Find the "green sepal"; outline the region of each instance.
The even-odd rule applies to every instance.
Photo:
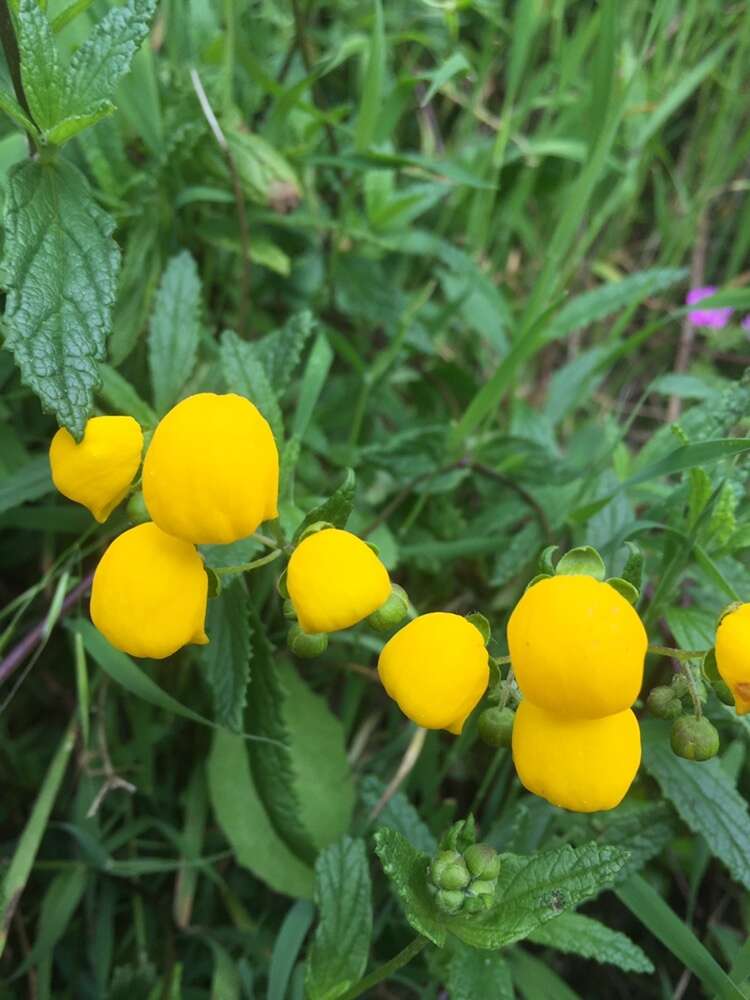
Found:
[[[475,612],[465,616],[467,621],[471,624],[476,627],[481,634],[483,638],[486,647],[491,639],[491,627],[489,622],[485,615],[480,612]]]
[[[307,633],[297,624],[293,624],[287,635],[287,646],[293,654],[301,658],[314,658],[322,654],[328,647],[328,635],[324,633]]]
[[[560,575],[585,575],[590,576],[600,581],[604,581],[606,573],[605,565],[600,555],[596,549],[590,546],[581,546],[570,550],[561,557],[555,568],[555,574]]]
[[[448,851],[452,850],[462,854],[465,850],[476,842],[476,823],[472,813],[466,819],[457,821],[446,832],[440,840],[440,847],[441,851]]]
[[[293,604],[290,599],[285,599],[283,603],[283,614],[285,618],[290,621],[296,621],[296,612]]]
[[[222,590],[222,577],[211,568],[206,566],[205,569],[208,580],[208,584],[207,597],[210,599],[218,597]]]
[[[524,591],[528,590],[537,583],[545,579],[550,579],[552,574],[548,574],[538,574],[531,579],[527,584]]]
[[[307,514],[298,527],[293,539],[293,543],[297,544],[310,526],[317,522],[324,521],[337,528],[345,528],[347,522],[352,510],[356,486],[356,476],[352,469],[348,467],[343,481],[331,497],[316,507]]]
[[[276,581],[276,591],[283,600],[289,600],[289,594],[286,581],[287,579],[287,569],[285,568]]]
[[[126,513],[129,522],[133,525],[138,525],[146,522],[150,520],[150,516],[145,504],[142,491],[137,489],[130,497],[126,506]]]
[[[607,578],[606,583],[614,589],[632,605],[636,605],[640,597],[640,591],[634,585],[624,578],[620,577]]]
[[[391,593],[386,601],[374,612],[367,618],[367,622],[374,631],[385,634],[401,623],[408,613],[409,601],[408,596],[403,588],[396,584],[392,584]]]
[[[500,665],[494,657],[490,656],[488,659],[489,665],[489,680],[487,690],[487,696],[490,701],[499,700],[501,694],[503,677]]]
[[[555,568],[553,560],[554,555],[559,549],[559,545],[549,545],[543,549],[538,558],[538,568],[541,576],[550,576],[555,574]]]
[[[335,527],[331,522],[325,521],[316,521],[306,527],[296,539],[294,544],[298,545],[308,537],[323,530],[330,529]]]
[[[374,543],[367,541],[365,543],[368,547],[379,560],[380,558],[380,548]]]
[[[622,572],[619,577],[628,583],[638,592],[641,590],[642,582],[644,559],[641,549],[633,541],[628,541],[624,544],[627,546],[629,554]]]
[[[717,629],[725,617],[743,606],[743,602],[739,601],[734,601],[722,609],[717,619],[716,625]]]
[[[515,714],[513,710],[507,707],[492,706],[484,710],[478,718],[478,731],[481,740],[488,745],[497,748],[503,747],[507,748],[511,746]]]
[[[729,687],[719,673],[715,653],[715,649],[712,648],[706,652],[703,658],[701,668],[703,676],[721,702],[726,705],[731,707],[735,707],[735,700]]]

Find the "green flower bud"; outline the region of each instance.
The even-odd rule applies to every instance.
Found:
[[[460,911],[464,904],[464,895],[462,891],[458,890],[439,890],[435,896],[435,901],[438,908],[445,913],[451,915]]]
[[[463,857],[456,851],[444,851],[437,855],[430,864],[430,877],[432,882],[439,890],[461,890],[469,884],[471,876]]]
[[[689,684],[687,678],[681,673],[676,673],[672,679],[671,684],[671,689],[675,697],[681,698],[689,694]]]
[[[493,896],[487,895],[482,895],[474,896],[468,895],[464,900],[463,911],[469,914],[483,913],[490,909],[494,902]]]
[[[328,645],[328,635],[324,633],[305,633],[299,625],[295,624],[290,628],[287,638],[288,647],[294,655],[303,658],[314,658],[324,653]]]
[[[142,524],[150,520],[150,516],[146,507],[142,491],[138,490],[131,495],[126,506],[126,512],[129,522],[134,525]]]
[[[472,881],[468,893],[476,897],[483,896],[494,896],[497,883],[497,877],[490,879],[479,879]]]
[[[380,633],[386,633],[400,623],[407,614],[409,606],[409,600],[405,591],[398,585],[392,584],[391,594],[382,606],[369,616],[367,620],[369,625],[376,631]]]
[[[691,761],[705,761],[715,756],[719,750],[720,742],[718,732],[709,720],[704,717],[685,716],[674,721],[671,733],[671,746],[674,753],[678,756]]]
[[[500,857],[492,847],[483,843],[470,846],[464,853],[464,860],[473,879],[486,880],[496,880],[500,870]],[[472,892],[476,886],[479,882],[472,882]]]
[[[296,613],[293,605],[290,599],[286,599],[283,603],[283,613],[285,618],[292,621],[296,621]]]
[[[502,708],[495,706],[487,709],[480,714],[478,721],[478,731],[483,742],[494,747],[511,747],[512,735],[515,713],[508,707]]]
[[[657,686],[650,691],[647,700],[647,707],[650,713],[659,719],[675,719],[682,715],[683,709],[682,704],[673,687]]]

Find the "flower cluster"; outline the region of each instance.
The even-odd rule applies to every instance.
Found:
[[[582,812],[611,809],[621,801],[637,772],[640,761],[640,736],[637,720],[630,708],[640,692],[647,644],[646,632],[634,608],[613,586],[588,575],[559,574],[533,582],[515,608],[508,623],[508,645],[517,683],[524,696],[516,715],[512,739],[514,763],[524,787],[555,805]]]
[[[278,451],[269,425],[251,402],[235,394],[202,393],[188,397],[168,412],[156,427],[142,465],[143,500],[151,521],[127,530],[111,543],[100,560],[93,579],[90,610],[93,622],[114,646],[138,657],[165,658],[187,643],[207,643],[204,627],[209,579],[195,544],[234,541],[253,533],[262,521],[276,516],[279,470]],[[50,462],[54,484],[63,495],[86,506],[98,521],[103,522],[128,493],[142,461],[143,433],[136,421],[123,415],[90,418],[80,444],[64,429],[59,429],[50,446]]]

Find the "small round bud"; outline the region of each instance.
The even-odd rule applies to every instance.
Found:
[[[469,895],[464,899],[463,911],[470,914],[484,913],[493,906],[494,900],[492,896],[486,895],[473,896]]]
[[[683,708],[679,697],[677,696],[673,687],[661,686],[657,686],[650,691],[647,700],[647,707],[650,713],[656,717],[662,719],[676,719],[682,714]]]
[[[681,698],[689,694],[689,684],[687,678],[681,673],[676,673],[672,679],[671,684],[671,689],[675,697]]]
[[[328,646],[328,635],[324,633],[305,633],[299,625],[293,625],[290,629],[287,638],[288,647],[293,654],[301,658],[313,658],[322,654]]]
[[[456,851],[443,851],[430,864],[430,877],[433,884],[443,890],[461,890],[467,886],[471,877],[463,857]]]
[[[685,716],[674,721],[671,733],[671,746],[674,753],[678,756],[691,761],[705,761],[715,756],[719,749],[720,744],[718,732],[709,720],[704,717]]]
[[[142,491],[138,490],[130,497],[126,506],[126,512],[129,522],[134,525],[142,524],[150,520],[149,514],[145,504]]]
[[[515,713],[508,707],[502,708],[495,706],[487,709],[480,714],[478,721],[478,731],[483,742],[494,747],[510,747],[511,743]]]
[[[496,878],[490,879],[479,879],[472,882],[469,891],[474,897],[487,896],[493,896],[496,888],[497,882]]]
[[[296,621],[296,613],[292,604],[291,600],[287,599],[283,601],[283,614],[286,619],[292,621]]]
[[[464,853],[464,859],[467,867],[473,879],[488,880],[496,880],[500,870],[500,858],[496,851],[487,844],[480,843],[470,846]],[[473,890],[477,883],[472,883]]]
[[[367,619],[369,625],[377,632],[386,633],[401,622],[408,612],[409,600],[405,590],[396,584],[392,584],[391,593],[385,602],[374,612]]]
[[[435,896],[435,900],[437,907],[445,913],[451,915],[459,912],[464,904],[464,895],[462,891],[458,890],[439,890]]]

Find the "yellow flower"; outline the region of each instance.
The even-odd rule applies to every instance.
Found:
[[[296,547],[289,561],[286,580],[288,592],[301,627],[305,632],[314,633],[332,632],[350,627],[377,610],[389,598],[391,587],[388,572],[370,547],[353,533],[329,527],[309,535]]]
[[[378,666],[380,678],[387,692],[398,704],[402,712],[420,726],[430,729],[446,729],[456,734],[460,733],[467,718],[485,692],[489,679],[488,655],[483,637],[477,628],[460,615],[437,611],[418,617],[397,632],[386,644],[380,655]]]
[[[750,712],[750,604],[744,603],[724,615],[718,627],[716,635],[715,651],[717,668],[722,678],[729,688],[734,698],[737,713],[741,715]]]
[[[252,534],[261,522],[277,516],[279,465],[277,448],[269,425],[254,405],[243,397],[233,394],[200,393],[186,398],[166,414],[156,428],[144,462],[143,477],[144,500],[151,517],[165,532],[193,543],[229,543]]]
[[[614,588],[589,576],[560,575],[539,581],[528,589],[514,609],[508,624],[507,634],[510,654],[517,682],[525,697],[539,706],[569,717],[596,718],[620,712],[631,706],[640,692],[647,641],[646,632],[635,610]]]
[[[149,522],[130,529],[115,539],[106,550],[96,569],[92,587],[90,610],[92,621],[112,645],[134,656],[162,659],[188,643],[206,644],[208,640],[204,630],[208,581],[203,562],[194,546],[164,533],[156,524]]]
[[[131,416],[101,416],[88,419],[81,442],[77,443],[67,429],[59,428],[52,440],[49,451],[52,479],[59,492],[68,498],[87,507],[97,521],[104,522],[125,496],[140,464],[144,437],[139,425]]]
[[[589,812],[612,809],[619,804],[633,781],[639,766],[641,753],[639,726],[631,709],[599,719],[577,719],[565,718],[537,707],[524,698],[516,713],[512,742],[514,763],[522,784],[530,791],[554,805],[578,812]]]

